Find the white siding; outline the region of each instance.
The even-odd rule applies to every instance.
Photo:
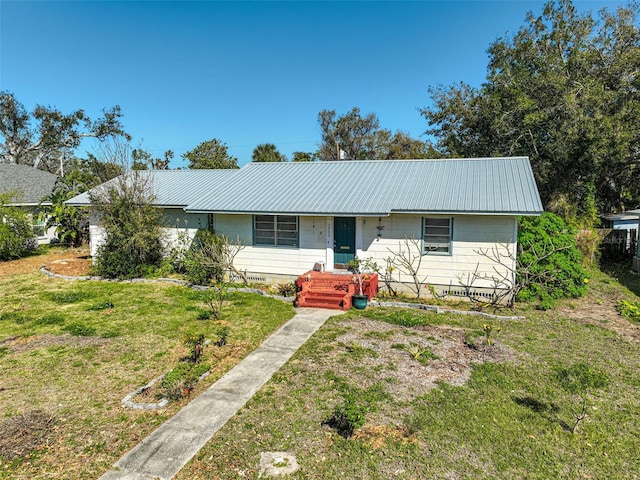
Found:
[[[425,278],[428,284],[458,287],[461,281],[466,282],[468,276],[476,270],[481,275],[496,276],[494,268],[500,268],[502,273],[508,274],[507,269],[496,264],[478,252],[498,247],[506,255],[505,247],[514,252],[515,217],[469,216],[453,216],[452,255],[431,253],[422,257],[420,276]],[[232,241],[240,241],[247,246],[235,258],[236,269],[267,275],[286,275],[297,276],[313,268],[316,262],[323,261],[330,265],[326,245],[326,217],[299,217],[299,248],[252,246],[252,215],[216,215],[216,231],[226,236]],[[404,239],[412,236],[422,240],[422,216],[396,214],[378,219],[369,217],[358,219],[358,256],[363,259],[370,258],[381,266],[386,265],[385,260],[404,245]],[[491,287],[493,282],[477,280],[473,287]],[[404,282],[410,282],[411,278],[405,275],[397,279]],[[384,226],[378,239],[378,226]]]
[[[230,215],[216,214],[216,232],[227,236],[231,242],[239,241],[245,245],[244,249],[239,252],[235,259],[234,264],[237,269],[256,273],[297,276],[313,268],[315,262],[325,261],[325,234],[326,220],[321,217],[299,217],[299,247],[284,247],[252,246],[253,215]]]
[[[187,214],[181,209],[165,209],[163,221],[163,240],[167,249],[170,250],[172,246],[177,245],[181,239],[181,236],[184,236],[185,246],[189,246],[196,234],[198,229],[208,229],[208,219],[207,214]]]
[[[503,254],[508,254],[506,248],[514,253],[515,217],[481,216],[446,216],[453,219],[453,234],[451,254],[430,253],[422,257],[419,274],[420,278],[425,278],[428,284],[458,287],[461,281],[466,282],[469,275],[476,271],[481,275],[497,276],[494,268],[499,268],[502,274],[508,275],[507,269],[498,265],[478,252],[482,250],[489,251],[493,248],[499,248]],[[359,255],[365,259],[370,257],[382,267],[386,265],[385,259],[402,249],[407,252],[404,238],[413,237],[421,241],[422,237],[422,216],[397,214],[387,217],[363,219],[363,250]],[[475,281],[474,287],[492,287],[492,281]],[[405,275],[398,279],[404,282],[410,282],[411,278]],[[378,226],[384,226],[378,239]],[[411,254],[415,256],[417,252],[412,246]]]

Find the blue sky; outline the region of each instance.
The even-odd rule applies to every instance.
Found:
[[[539,15],[545,3],[540,1],[278,2],[69,1],[22,1],[0,0],[0,90],[10,91],[30,110],[37,104],[55,106],[65,113],[81,108],[96,118],[103,108],[121,105],[125,129],[133,136],[133,143],[159,156],[168,148],[176,152],[171,168],[186,166],[180,155],[213,137],[224,141],[241,166],[250,161],[253,149],[260,143],[273,143],[290,158],[293,151],[315,151],[321,138],[316,116],[322,109],[334,109],[340,116],[356,105],[363,114],[376,112],[382,127],[423,139],[427,124],[418,111],[428,104],[428,86],[466,82],[479,87],[485,78],[488,46],[499,37],[514,34],[524,23],[527,10]],[[628,2],[614,1],[575,1],[578,10],[597,12],[602,6],[613,9]],[[90,149],[90,143],[83,143],[78,154]]]

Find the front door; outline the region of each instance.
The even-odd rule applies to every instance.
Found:
[[[356,223],[354,217],[334,217],[334,263],[337,267],[341,264],[345,265],[355,257],[355,237]]]

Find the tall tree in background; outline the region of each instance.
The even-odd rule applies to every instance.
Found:
[[[359,108],[354,107],[350,112],[337,118],[335,110],[324,110],[319,113],[318,120],[320,126],[322,139],[318,154],[319,160],[355,160],[370,159],[374,157],[376,149],[376,133],[379,129],[379,121],[374,112],[362,117]]]
[[[189,161],[188,168],[191,169],[234,169],[238,168],[237,162],[237,158],[233,157],[228,154],[228,148],[224,142],[214,138],[214,139],[200,143],[197,147],[183,155],[184,159]]]
[[[324,110],[319,113],[318,118],[321,130],[322,142],[316,155],[321,160],[354,160],[377,159],[407,159],[428,158],[436,152],[424,142],[411,138],[407,133],[399,132],[393,133],[389,130],[380,128],[379,121],[375,113],[370,113],[363,117],[358,107],[354,107],[350,112],[337,118],[335,110]]]
[[[545,207],[588,223],[595,219],[596,211],[609,212],[638,207],[640,200],[640,40],[637,3],[613,12],[602,10],[597,21],[589,14],[579,15],[570,0],[547,3],[541,16],[527,15],[526,23],[513,38],[499,38],[490,47],[487,81],[479,90],[464,84],[429,89],[432,105],[421,111],[431,128],[426,132],[436,137],[438,151],[447,156],[484,156],[529,155]]]
[[[0,161],[4,163],[28,165],[62,175],[68,158],[72,157],[71,152],[76,149],[84,138],[95,138],[101,140],[121,135],[129,141],[130,137],[124,130],[120,120],[122,114],[119,105],[103,112],[103,116],[94,121],[90,119],[82,109],[64,115],[57,109],[51,107],[37,106],[32,113],[28,113],[22,104],[10,92],[0,92],[0,133],[2,140],[0,147]]]
[[[309,152],[305,152],[295,151],[297,152],[293,152],[293,156],[292,161],[295,162],[306,162],[315,161],[317,158],[317,154]]]
[[[174,154],[172,150],[168,150],[164,152],[164,158],[153,157],[151,153],[141,148],[135,148],[131,153],[133,162],[131,168],[134,170],[145,170],[149,169],[154,170],[168,170],[170,162],[173,158]]]
[[[258,145],[252,152],[252,162],[286,162],[287,160],[286,156],[280,153],[275,145],[270,143]]]

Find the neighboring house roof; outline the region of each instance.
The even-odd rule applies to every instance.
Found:
[[[158,206],[183,208],[202,196],[211,189],[219,185],[223,185],[226,180],[240,171],[236,169],[212,170],[198,169],[196,170],[149,170],[137,171],[138,174],[150,177],[154,193],[156,197],[154,204]],[[75,206],[90,206],[89,192],[85,192],[65,202],[67,204]],[[108,181],[103,186],[113,185],[115,180]]]
[[[22,206],[30,206],[42,204],[50,204],[50,202],[42,202],[43,199],[51,194],[58,178],[56,175],[26,165],[0,164],[0,192],[5,193],[16,191],[19,193],[13,200],[13,205]]]
[[[640,214],[640,210],[632,210],[613,214],[604,215],[600,218],[614,222],[634,221],[637,222],[639,218]]]
[[[200,198],[187,205],[186,212],[248,213],[339,216],[385,216],[394,212],[448,214],[460,213],[471,214],[536,215],[542,213],[543,208],[528,158],[524,157],[501,158],[417,160],[250,163],[222,184],[216,185]]]

